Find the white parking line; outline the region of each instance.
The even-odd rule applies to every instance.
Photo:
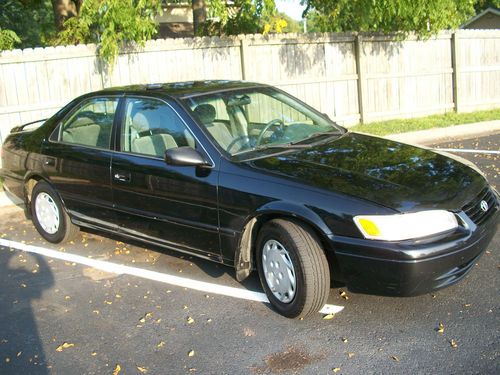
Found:
[[[462,149],[444,148],[435,148],[436,151],[454,152],[463,153],[471,153],[494,154],[500,154],[500,151],[490,150],[484,150],[466,149]]]
[[[209,293],[233,297],[253,301],[270,303],[265,293],[252,291],[241,288],[230,287],[222,285],[200,281],[190,279],[167,274],[119,264],[100,260],[93,259],[78,255],[49,249],[37,246],[29,245],[6,239],[0,239],[0,246],[24,251],[62,260],[76,263],[84,265],[107,272],[114,273],[120,275],[125,274],[161,282],[168,284]],[[344,307],[335,305],[327,304],[318,312],[325,314],[333,314],[342,311]]]

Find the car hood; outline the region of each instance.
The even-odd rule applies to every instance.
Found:
[[[468,166],[456,160],[430,150],[376,137],[350,132],[327,143],[307,148],[262,158],[249,162],[254,168],[283,176],[313,187],[341,193],[360,198],[404,212],[419,209],[441,208],[452,210],[458,210],[475,197],[485,185],[485,179],[477,172]]]

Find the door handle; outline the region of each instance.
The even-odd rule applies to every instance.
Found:
[[[116,172],[114,175],[114,180],[117,181],[128,183],[131,181],[131,177],[130,173],[122,172]]]

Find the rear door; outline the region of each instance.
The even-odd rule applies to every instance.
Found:
[[[66,207],[77,220],[109,226],[113,226],[112,194],[110,173],[113,124],[119,101],[119,97],[94,97],[83,101],[61,121],[49,140],[44,146],[44,153],[43,167],[50,180],[60,194]]]
[[[191,252],[206,257],[219,260],[220,254],[217,207],[217,170],[190,166],[172,166],[165,163],[164,154],[167,149],[184,146],[193,147],[208,156],[186,124],[169,103],[157,98],[127,97],[124,101],[120,118],[120,131],[117,135],[118,151],[113,157],[112,164],[113,192],[117,221],[123,232],[179,250]]]

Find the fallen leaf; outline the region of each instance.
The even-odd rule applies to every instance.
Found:
[[[328,314],[323,316],[323,320],[330,320],[334,318],[334,314]]]
[[[246,337],[250,337],[255,336],[255,331],[252,330],[252,329],[245,327],[244,330],[244,334]]]
[[[193,357],[195,354],[194,350],[190,350],[188,353],[188,357]]]
[[[117,375],[119,374],[121,370],[121,366],[118,364],[116,364],[116,366],[114,370],[113,371],[112,375]]]
[[[147,373],[148,370],[146,370],[148,369],[143,367],[137,366],[137,370],[142,373]]]
[[[56,350],[56,351],[61,352],[65,349],[72,347],[74,347],[74,344],[72,343],[64,342],[64,343],[57,347]]]
[[[335,373],[339,372],[341,369],[338,367],[334,368],[331,370]]]
[[[194,319],[192,317],[188,317],[187,319],[187,323],[190,324],[194,323]]]
[[[396,356],[391,356],[391,357],[394,361],[399,362],[400,361],[398,357]]]
[[[164,346],[166,344],[164,343],[166,342],[162,341],[156,345],[158,346],[156,347],[160,348]]]
[[[450,342],[450,346],[453,348],[457,348],[458,346],[457,342],[453,339],[451,339]]]
[[[444,325],[441,323],[439,323],[437,328],[436,329],[437,332],[442,334],[443,332],[444,334]]]
[[[349,298],[346,293],[346,292],[340,289],[339,292],[340,297],[344,298],[346,300],[350,299]]]

